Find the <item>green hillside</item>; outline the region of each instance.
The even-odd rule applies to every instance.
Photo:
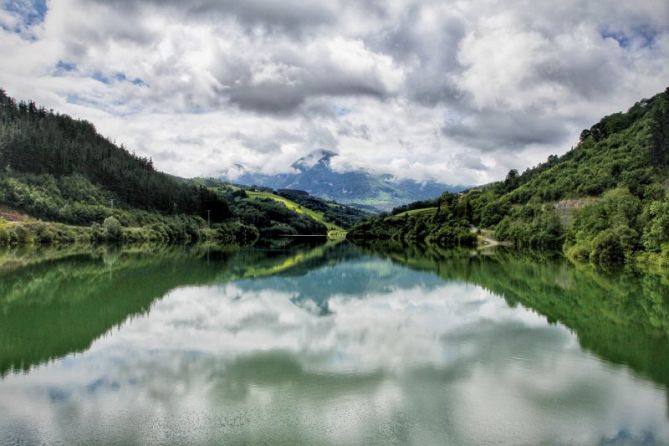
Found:
[[[274,194],[263,196],[241,196],[240,189],[218,182],[210,184],[205,181],[180,179],[155,170],[150,159],[140,157],[100,135],[92,124],[44,109],[31,102],[17,102],[0,90],[0,244],[108,241],[157,241],[162,242],[208,240],[216,240],[222,243],[249,243],[261,236],[264,241],[288,235],[325,235],[329,232],[341,234],[340,219],[349,227],[365,213],[307,196],[304,203]]]
[[[415,203],[395,209],[391,214],[364,220],[349,233],[350,239],[360,244],[370,243],[376,240],[388,240],[400,244],[433,244],[445,247],[460,245],[471,246],[476,243],[475,231],[483,228],[493,230],[497,239],[511,243],[518,247],[550,249],[563,249],[574,259],[601,264],[623,263],[638,259],[658,264],[669,264],[669,200],[667,196],[669,173],[669,89],[663,93],[638,102],[628,112],[609,115],[590,128],[583,131],[577,145],[563,156],[550,156],[547,161],[520,174],[512,169],[504,180],[458,194],[445,193],[439,199]],[[437,208],[431,212],[417,210]]]
[[[323,213],[314,211],[284,197],[270,192],[260,191],[246,191],[249,198],[254,199],[267,200],[267,199],[275,201],[281,204],[287,208],[295,212],[306,216],[324,225],[328,229],[328,233],[335,232],[345,232],[344,229],[336,225],[325,220]]]
[[[155,170],[150,159],[140,157],[113,143],[99,134],[92,124],[46,110],[33,103],[16,102],[0,89],[0,169],[6,174],[14,172],[42,177],[43,181],[49,181],[43,176],[50,176],[59,181],[46,187],[57,188],[75,198],[90,198],[95,201],[109,203],[115,198],[116,204],[166,214],[182,214],[206,216],[206,211],[210,211],[212,221],[223,221],[231,216],[227,203],[205,188],[184,184],[165,174]],[[33,211],[51,219],[68,218],[59,212],[58,204],[45,201],[35,205]],[[32,183],[37,182],[36,178],[23,176],[22,181]],[[88,215],[81,215],[81,223],[87,223]]]
[[[274,245],[280,237],[299,235],[327,235],[332,238],[343,238],[347,230],[369,214],[359,209],[314,197],[303,191],[288,189],[273,190],[268,188],[249,187],[234,185],[215,179],[193,179],[196,184],[203,185],[214,191],[228,202],[234,214],[242,223],[253,225],[259,229],[261,242],[270,240]]]

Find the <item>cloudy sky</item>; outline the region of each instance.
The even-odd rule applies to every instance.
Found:
[[[402,177],[431,178],[455,184],[478,184],[502,177],[511,168],[523,169],[536,164],[552,153],[562,154],[577,141],[578,133],[606,114],[628,108],[638,99],[652,95],[669,86],[669,1],[665,0],[504,0],[350,0],[307,1],[293,0],[0,0],[0,86],[17,99],[32,99],[50,108],[92,121],[102,133],[139,154],[152,157],[158,169],[184,176],[219,175],[238,162],[252,171],[285,172],[296,158],[323,147],[340,153],[334,162],[336,169],[366,168]]]

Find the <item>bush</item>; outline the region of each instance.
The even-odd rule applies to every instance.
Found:
[[[611,265],[624,263],[625,259],[625,251],[618,235],[611,229],[607,229],[599,234],[593,241],[593,247],[590,256],[590,261],[595,264],[602,265]]]
[[[123,237],[122,227],[119,221],[115,217],[111,216],[105,219],[102,226],[104,230],[105,239],[109,241],[121,241]]]

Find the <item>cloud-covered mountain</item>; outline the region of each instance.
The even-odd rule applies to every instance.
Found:
[[[328,150],[317,150],[295,161],[291,166],[296,172],[272,175],[248,172],[242,165],[238,164],[220,179],[250,186],[253,185],[267,187],[274,189],[299,189],[318,197],[337,201],[341,203],[371,206],[381,210],[386,210],[404,203],[438,197],[443,191],[459,191],[465,187],[445,184],[433,181],[420,182],[408,179],[399,180],[390,175],[378,175],[362,170],[339,172],[333,169],[330,161],[338,154]]]

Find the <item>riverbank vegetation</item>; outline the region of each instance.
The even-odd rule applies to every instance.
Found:
[[[640,263],[662,267],[669,266],[669,125],[669,89],[653,98],[640,101],[627,112],[610,115],[582,133],[578,145],[562,156],[550,156],[547,161],[520,174],[513,169],[503,181],[471,189],[460,194],[447,193],[435,200],[420,202],[398,208],[390,214],[370,218],[357,225],[348,235],[351,240],[359,244],[367,244],[376,240],[388,240],[405,245],[420,244],[445,247],[474,245],[475,241],[471,235],[484,228],[492,231],[497,239],[524,248],[562,250],[573,260],[601,265]]]

